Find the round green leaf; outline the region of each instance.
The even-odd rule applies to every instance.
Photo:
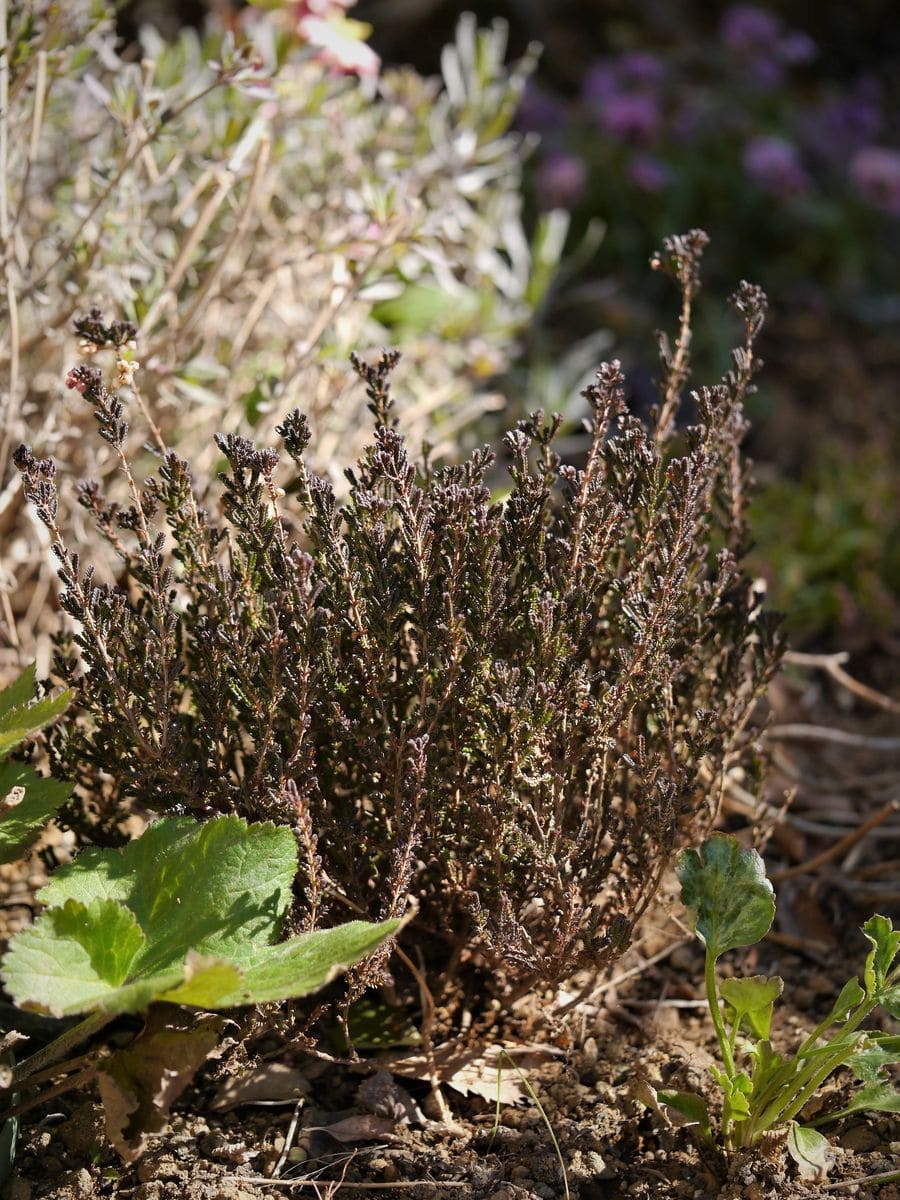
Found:
[[[688,849],[679,858],[677,872],[681,887],[681,901],[689,910],[693,928],[715,959],[730,949],[754,944],[764,936],[771,926],[775,910],[774,891],[766,876],[763,862],[755,850],[742,850],[734,836],[714,834],[698,850]]]

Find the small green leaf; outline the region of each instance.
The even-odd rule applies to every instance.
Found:
[[[827,1019],[828,1024],[846,1020],[852,1010],[865,999],[865,992],[856,977],[845,983]]]
[[[56,696],[47,696],[33,702],[7,710],[0,718],[0,756],[4,756],[27,738],[32,736],[63,713],[71,700],[71,691],[65,691]]]
[[[800,1176],[805,1180],[813,1182],[822,1182],[827,1176],[831,1163],[830,1147],[826,1138],[815,1130],[791,1122],[788,1137],[788,1152],[797,1164]]]
[[[36,690],[36,669],[34,663],[23,670],[16,680],[11,684],[0,690],[0,721],[1,723],[12,710],[24,706],[34,699]]]
[[[748,1053],[753,1065],[751,1074],[754,1092],[758,1096],[767,1091],[776,1077],[783,1077],[782,1072],[789,1061],[786,1057],[775,1052],[771,1043],[766,1039],[759,1039],[750,1049]],[[798,1060],[794,1059],[792,1063],[796,1064]]]
[[[27,764],[16,762],[0,763],[0,863],[9,863],[22,856],[69,797],[73,786],[69,783],[41,777]],[[24,789],[24,794],[15,804],[11,801],[16,789]]]
[[[361,997],[350,1006],[347,1015],[347,1024],[352,1045],[358,1049],[373,1049],[400,1046],[416,1046],[421,1044],[422,1038],[418,1029],[405,1011],[378,999],[373,993]],[[336,1048],[343,1052],[349,1049],[342,1029],[336,1027],[331,1036]]]
[[[758,1038],[767,1039],[770,1031],[774,1002],[782,993],[784,985],[781,978],[758,975],[742,978],[723,979],[719,986],[719,992],[726,1005],[726,1019],[739,1030],[745,1019],[750,1030]]]
[[[453,294],[435,285],[423,283],[413,283],[407,285],[398,297],[381,301],[372,307],[372,317],[387,328],[398,328],[411,331],[425,331],[436,327],[443,328],[449,325],[456,327],[466,327],[477,314],[479,307],[477,295],[470,291]]]
[[[684,850],[679,859],[677,873],[682,886],[681,898],[691,915],[692,926],[715,960],[730,949],[754,944],[764,936],[771,926],[775,910],[773,889],[766,877],[762,858],[753,850],[742,851],[736,839],[728,835],[714,834],[697,849]]]
[[[726,1123],[732,1120],[741,1122],[750,1116],[750,1102],[753,1092],[753,1085],[749,1076],[743,1072],[739,1072],[732,1077],[728,1077],[724,1072],[718,1080],[723,1088],[723,1116]]]
[[[853,1095],[848,1105],[835,1115],[845,1116],[856,1111],[871,1111],[895,1113],[900,1113],[900,1092],[888,1078],[881,1078],[868,1083]]]
[[[864,977],[867,995],[871,998],[884,989],[886,978],[900,945],[900,930],[894,931],[892,922],[889,918],[876,914],[864,923],[863,932],[873,947],[866,959]]]
[[[711,1125],[708,1108],[706,1102],[702,1097],[695,1093],[677,1091],[659,1090],[656,1094],[658,1101],[686,1117],[689,1123],[696,1124],[703,1135],[709,1141],[713,1140]]]
[[[89,907],[78,901],[71,900],[52,913],[51,917],[57,937],[70,939],[86,951],[92,968],[99,979],[115,988],[123,983],[136,956],[145,943],[145,938],[133,914],[125,907],[115,901],[97,899]]]

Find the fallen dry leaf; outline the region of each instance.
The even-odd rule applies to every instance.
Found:
[[[116,1052],[104,1060],[98,1070],[97,1082],[104,1108],[108,1138],[125,1162],[133,1162],[143,1153],[149,1136],[165,1128],[171,1105],[190,1083],[195,1073],[215,1047],[226,1022],[225,1018],[211,1014],[197,1016],[169,1005],[155,1005],[150,1010],[143,1030],[126,1049]]]
[[[512,1107],[529,1099],[527,1089],[512,1063],[524,1072],[562,1054],[558,1048],[540,1044],[494,1044],[487,1047],[461,1049],[451,1043],[435,1049],[433,1058],[439,1082],[465,1095],[476,1094],[493,1103],[499,1102]],[[393,1074],[427,1081],[431,1080],[428,1063],[424,1054],[397,1058],[385,1064]]]
[[[292,1103],[309,1095],[310,1087],[307,1075],[302,1071],[279,1062],[270,1062],[240,1076],[229,1078],[217,1092],[211,1104],[213,1110],[226,1111],[241,1105],[259,1105]]]
[[[391,1137],[397,1125],[396,1120],[371,1114],[359,1114],[350,1116],[326,1126],[308,1126],[303,1132],[323,1132],[341,1143],[353,1143],[358,1141],[379,1140]]]
[[[383,1068],[364,1080],[357,1092],[357,1100],[373,1114],[391,1119],[400,1124],[419,1125],[424,1126],[426,1122],[423,1113],[408,1091],[395,1081],[390,1072]]]

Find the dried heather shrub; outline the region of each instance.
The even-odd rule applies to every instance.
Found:
[[[415,439],[428,435],[447,452],[461,429],[498,402],[490,378],[506,369],[515,340],[553,267],[550,247],[536,265],[519,221],[521,140],[508,129],[531,62],[507,69],[503,27],[479,32],[468,18],[445,54],[447,83],[396,70],[367,85],[329,75],[258,14],[253,43],[231,47],[222,32],[186,34],[169,46],[146,30],[141,62],[122,61],[115,43],[111,3],[27,0],[10,8],[5,157],[1,163],[0,239],[7,248],[0,311],[0,535],[11,533],[0,563],[0,583],[16,613],[17,628],[6,635],[29,651],[52,577],[34,530],[15,525],[21,492],[10,481],[8,450],[35,430],[65,469],[105,479],[117,469],[114,455],[90,455],[83,411],[58,388],[64,366],[76,354],[71,319],[99,303],[131,321],[138,334],[142,394],[158,428],[204,474],[215,471],[214,430],[267,436],[291,408],[302,403],[316,432],[313,467],[331,472],[336,485],[364,446],[365,413],[345,366],[351,348],[391,340],[403,344],[409,432]],[[109,565],[88,521],[76,531],[82,550]]]
[[[16,460],[61,564],[62,606],[77,622],[75,637],[60,641],[56,670],[75,689],[81,716],[53,734],[54,769],[77,780],[80,807],[72,817],[84,840],[107,840],[132,810],[238,813],[292,824],[304,849],[307,880],[297,906],[307,925],[336,921],[350,911],[384,917],[417,897],[421,913],[410,929],[440,967],[475,953],[502,978],[526,984],[606,963],[625,947],[680,839],[715,810],[724,774],[746,747],[748,719],[778,660],[778,639],[738,561],[745,545],[746,469],[739,456],[743,401],[756,365],[752,346],[764,316],[763,294],[744,283],[733,300],[746,330],[726,379],[694,393],[699,421],[682,429],[675,417],[688,368],[688,325],[663,353],[662,401],[649,428],[625,411],[619,364],[604,364],[586,395],[592,411],[590,447],[583,467],[563,463],[553,449],[559,421],[536,412],[504,438],[509,483],[503,499],[491,499],[495,455],[486,447],[459,464],[438,467],[412,459],[396,423],[389,387],[396,354],[357,364],[376,424],[371,443],[352,473],[346,502],[304,463],[311,433],[297,411],[279,427],[293,470],[279,468],[279,453],[229,433],[217,439],[226,461],[221,521],[202,509],[186,461],[166,453],[157,475],[140,487],[129,473],[121,403],[96,367],[76,367],[68,381],[91,405],[131,484],[130,503],[119,506],[89,483],[80,498],[122,557],[126,582],[116,589],[95,581],[58,532],[53,465],[21,447]],[[657,262],[694,296],[704,235],[668,240]]]

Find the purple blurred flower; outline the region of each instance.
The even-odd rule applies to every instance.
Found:
[[[783,197],[793,196],[804,192],[808,186],[808,179],[796,147],[785,139],[774,136],[761,136],[752,139],[746,143],[743,153],[743,167],[749,178],[762,189]]]
[[[594,63],[585,74],[582,85],[582,97],[591,106],[598,107],[605,103],[610,97],[618,94],[620,90],[620,85],[616,71],[606,60],[601,60]]]
[[[900,216],[900,150],[876,146],[868,146],[858,151],[850,163],[850,174],[863,197],[872,205],[894,216]]]
[[[725,11],[720,27],[720,35],[726,48],[736,54],[743,54],[749,51],[773,49],[782,31],[782,22],[778,16],[766,10],[750,4],[734,4]]]
[[[580,157],[565,151],[552,151],[545,158],[537,172],[536,184],[540,205],[544,210],[558,208],[573,209],[584,195],[588,175],[586,163]]]
[[[665,82],[667,72],[664,61],[654,53],[642,51],[633,51],[622,55],[617,64],[619,76],[625,83],[651,88],[657,87]]]
[[[745,70],[748,77],[757,88],[764,92],[774,92],[784,84],[786,75],[785,67],[782,61],[773,55],[760,53],[748,56],[745,62]]]
[[[804,32],[794,30],[784,31],[782,19],[776,14],[752,4],[736,4],[727,9],[720,25],[720,34],[723,44],[730,53],[742,59],[745,73],[762,90],[773,90],[783,83],[786,66],[809,62],[816,56],[817,46],[814,40]]]
[[[518,128],[526,132],[534,132],[546,136],[563,132],[568,123],[568,113],[566,107],[560,100],[544,91],[529,80],[522,95],[517,112],[516,121]]]
[[[783,62],[794,65],[801,65],[813,61],[818,55],[818,46],[814,39],[804,32],[798,30],[788,32],[779,40],[778,47],[779,56]]]
[[[599,110],[598,116],[601,126],[611,137],[632,143],[647,144],[653,141],[660,131],[661,117],[659,102],[654,96],[647,94],[613,94]]]
[[[874,80],[863,80],[851,93],[834,96],[823,105],[808,114],[803,125],[803,140],[810,149],[825,159],[843,165],[852,154],[878,137],[883,124],[877,84]]]
[[[631,181],[641,190],[647,192],[658,192],[662,190],[671,182],[672,172],[668,165],[654,156],[642,153],[636,153],[628,165],[628,174]]]

